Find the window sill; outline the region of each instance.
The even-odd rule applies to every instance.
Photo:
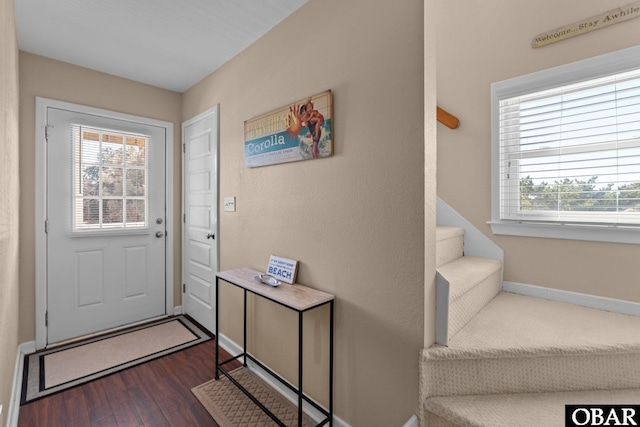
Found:
[[[606,226],[563,224],[529,223],[511,221],[488,221],[494,235],[505,235],[529,237],[562,239],[603,242],[631,244],[640,244],[640,227],[622,227]]]

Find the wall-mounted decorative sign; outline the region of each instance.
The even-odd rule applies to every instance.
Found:
[[[636,18],[640,15],[640,0],[636,2],[610,10],[601,14],[575,22],[571,24],[561,27],[539,34],[533,38],[532,43],[533,48],[541,47],[556,42],[609,26],[610,25]]]
[[[304,160],[328,157],[333,154],[332,118],[332,94],[329,90],[286,106],[274,111],[246,121],[244,125],[244,135],[245,167],[255,167]]]
[[[271,275],[284,282],[291,284],[295,283],[296,277],[297,275],[298,261],[284,258],[272,255],[270,258],[269,265],[267,269],[267,274]]]

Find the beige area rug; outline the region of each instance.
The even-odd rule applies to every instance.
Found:
[[[121,370],[183,349],[210,339],[208,333],[184,316],[176,316],[122,331],[112,333],[60,347],[35,353],[25,356],[21,405],[40,398]]]
[[[226,377],[221,374],[219,380],[211,380],[192,389],[194,394],[221,427],[253,427],[272,426],[277,424]],[[298,408],[290,402],[258,377],[245,368],[239,368],[231,372],[232,376],[249,391],[266,407],[287,426],[298,426]],[[311,426],[309,418],[303,414],[303,426]]]

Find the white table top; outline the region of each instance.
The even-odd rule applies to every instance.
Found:
[[[312,288],[297,284],[292,285],[283,283],[276,287],[273,287],[262,283],[254,278],[262,272],[246,268],[241,268],[219,272],[217,275],[219,278],[284,305],[298,311],[303,311],[333,300],[335,296]]]

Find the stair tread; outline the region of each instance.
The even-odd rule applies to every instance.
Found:
[[[484,280],[492,274],[500,270],[502,266],[499,260],[480,257],[467,256],[463,256],[444,265],[438,268],[439,273],[449,281],[450,287],[450,300],[453,301],[473,287]]]
[[[640,353],[640,317],[616,313],[532,297],[500,292],[449,341],[448,346],[433,345],[423,353],[426,358],[440,359],[459,358],[533,357],[540,356],[586,354],[605,354],[613,352]]]
[[[528,427],[533,425],[543,427],[564,426],[565,404],[638,404],[640,400],[640,389],[631,389],[627,390],[599,390],[564,392],[536,393],[434,397],[425,400],[425,409],[455,424],[465,426],[490,426],[494,427],[507,426],[524,426]]]
[[[446,226],[436,226],[436,242],[464,235],[464,230],[462,227]]]

